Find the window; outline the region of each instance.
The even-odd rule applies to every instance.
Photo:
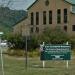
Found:
[[[34,25],[34,15],[32,11],[31,16],[31,25]]]
[[[70,11],[75,12],[75,5],[72,5],[72,10]]]
[[[67,9],[64,9],[64,23],[67,23]]]
[[[39,27],[36,27],[36,31],[38,34],[39,30]]]
[[[49,4],[49,0],[45,0],[45,5],[48,6]]]
[[[49,11],[49,24],[52,24],[52,11]]]
[[[57,11],[57,23],[60,24],[61,22],[61,10],[59,8]]]
[[[46,11],[44,11],[43,14],[43,24],[46,24]]]
[[[64,31],[68,32],[67,31],[67,26],[64,26]]]
[[[72,31],[75,31],[75,25],[72,25]]]
[[[39,12],[36,12],[36,25],[39,25]]]
[[[31,27],[30,33],[33,33],[33,27]]]

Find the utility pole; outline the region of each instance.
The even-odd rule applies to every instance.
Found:
[[[1,54],[1,58],[2,70],[2,75],[4,75],[4,66],[3,57],[2,53],[3,54],[1,46],[1,37],[3,34],[3,32],[0,32],[0,49],[1,53],[0,54]]]
[[[25,67],[27,70],[28,64],[28,42],[30,34],[29,30],[29,26],[28,25],[24,25],[26,26],[25,32],[24,30],[25,42]]]
[[[26,37],[26,44],[25,55],[26,59],[25,62],[26,62],[25,66],[27,70],[27,64],[28,66],[27,62],[28,64],[28,55],[27,51],[28,53],[27,48],[27,41],[28,43],[27,39],[28,41],[27,37],[26,35],[25,39]]]

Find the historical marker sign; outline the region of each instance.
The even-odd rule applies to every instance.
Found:
[[[54,45],[50,44],[45,45],[43,47],[43,51],[41,51],[41,60],[70,60],[71,58],[71,45],[61,44]]]

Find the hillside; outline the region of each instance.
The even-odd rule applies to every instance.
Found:
[[[7,7],[0,7],[0,31],[7,32],[11,32],[9,31],[13,29],[12,28],[15,24],[23,19],[24,19],[28,16],[27,15],[26,11],[22,10],[11,10]]]

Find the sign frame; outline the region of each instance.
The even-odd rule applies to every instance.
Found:
[[[43,60],[47,61],[45,60],[70,60],[71,58],[71,45],[69,44],[46,44],[43,46],[43,50],[41,52],[41,56],[40,58],[43,62]]]

